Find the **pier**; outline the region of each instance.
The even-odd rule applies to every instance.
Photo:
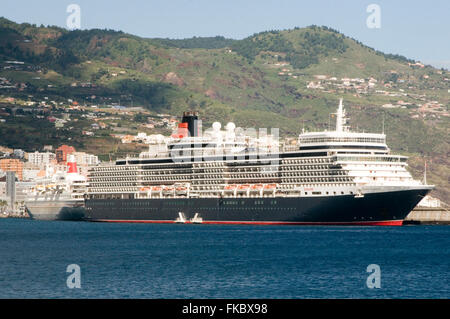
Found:
[[[22,203],[18,205],[16,205],[13,210],[9,208],[9,204],[4,204],[7,202],[0,199],[0,218],[30,218],[30,216],[26,208]]]
[[[405,218],[404,223],[406,225],[410,224],[445,225],[450,225],[450,211],[442,207],[422,207],[418,206]]]

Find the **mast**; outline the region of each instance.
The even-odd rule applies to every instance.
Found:
[[[336,115],[336,131],[338,132],[342,132],[344,131],[345,117],[345,111],[343,108],[343,98],[340,98],[339,106]]]

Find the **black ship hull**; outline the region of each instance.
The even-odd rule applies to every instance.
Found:
[[[86,199],[86,220],[104,222],[139,222],[162,223],[174,223],[182,212],[186,218],[185,222],[190,223],[197,213],[203,224],[266,224],[279,225],[283,224],[306,225],[402,225],[404,218],[430,190],[426,189],[413,189],[409,190],[371,193],[362,196],[349,195],[329,196],[298,197],[204,198],[122,199]]]

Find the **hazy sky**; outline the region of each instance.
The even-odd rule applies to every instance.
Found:
[[[261,31],[307,26],[312,24],[329,26],[374,48],[387,53],[396,53],[437,66],[450,68],[450,0],[377,0],[308,0],[190,0],[129,0],[125,1],[109,0],[42,0],[36,1],[26,0],[1,0],[0,15],[17,22],[25,22],[66,27],[66,20],[69,15],[66,11],[68,4],[78,4],[81,9],[81,29],[104,28],[119,30],[144,37],[185,38],[195,36],[210,36],[221,35],[231,38],[240,39]],[[381,28],[368,28],[366,22],[369,15],[366,11],[369,4],[378,4],[381,10]]]

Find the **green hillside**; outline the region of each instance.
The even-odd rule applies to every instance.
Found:
[[[143,106],[150,114],[165,113],[176,115],[187,109],[199,110],[206,126],[217,120],[222,122],[233,121],[240,127],[278,127],[283,135],[296,136],[304,126],[307,130],[320,130],[329,128],[330,113],[334,112],[339,98],[343,96],[352,129],[380,132],[384,118],[389,144],[393,150],[411,156],[411,169],[417,178],[422,175],[424,157],[431,159],[428,181],[439,185],[435,195],[446,201],[450,201],[449,178],[449,139],[450,73],[417,63],[405,57],[379,52],[330,28],[314,26],[289,30],[261,32],[242,40],[227,39],[221,36],[178,40],[164,39],[147,39],[117,31],[105,30],[68,31],[63,28],[18,24],[0,17],[0,61],[3,67],[11,60],[24,61],[27,68],[2,68],[0,76],[15,84],[26,83],[26,89],[2,89],[1,96],[25,101],[30,99],[64,101],[73,99],[84,105],[104,105],[113,103],[129,106]],[[0,124],[0,146],[11,140],[21,144],[20,139],[11,136],[10,123]],[[38,144],[41,137],[34,135],[32,143],[25,139],[19,147],[27,149]],[[106,143],[102,140],[104,154],[117,149],[116,142]],[[84,137],[79,139],[79,147],[86,148],[94,141]],[[46,142],[56,141],[60,133],[58,130],[52,140],[47,133]],[[22,121],[20,125],[29,130],[30,123]],[[132,121],[124,119],[123,126],[132,125]]]

